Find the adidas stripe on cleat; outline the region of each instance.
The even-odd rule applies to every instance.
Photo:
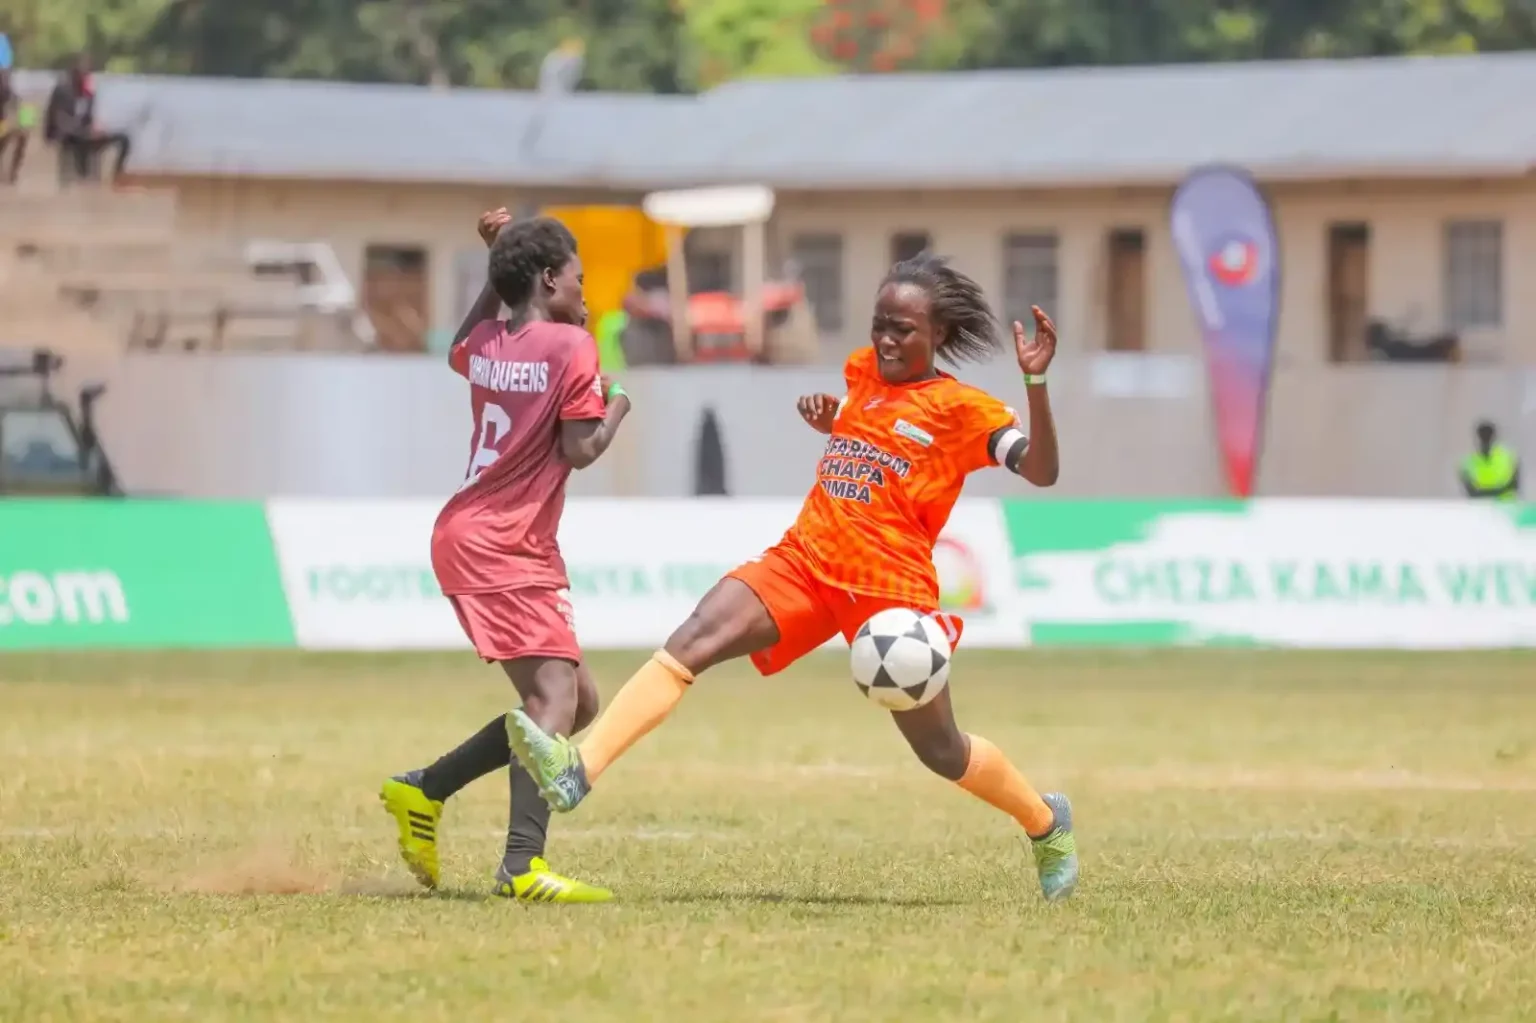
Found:
[[[494,895],[518,901],[573,904],[589,904],[609,901],[612,897],[611,891],[554,873],[542,858],[534,858],[528,872],[513,877],[503,864],[496,873]]]
[[[421,885],[429,889],[437,887],[440,882],[440,866],[436,843],[443,807],[441,802],[428,799],[419,784],[419,771],[388,779],[381,788],[380,799],[385,809],[397,822],[400,857]]]

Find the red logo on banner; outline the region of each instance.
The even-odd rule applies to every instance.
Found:
[[[1233,496],[1252,496],[1259,461],[1279,314],[1279,247],[1267,199],[1244,170],[1232,167],[1208,166],[1194,170],[1176,190],[1170,211],[1170,223],[1191,303],[1202,334],[1214,413],[1215,438]]]
[[[1232,239],[1224,244],[1210,257],[1208,265],[1212,275],[1218,282],[1228,287],[1240,287],[1251,283],[1258,277],[1259,261],[1259,247],[1252,242],[1239,239]]]

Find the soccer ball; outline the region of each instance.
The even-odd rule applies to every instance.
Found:
[[[905,608],[892,608],[878,612],[862,625],[851,645],[851,667],[854,680],[863,694],[879,706],[892,711],[904,711],[923,706],[935,698],[947,684],[952,650],[946,634],[941,625],[930,616]]]

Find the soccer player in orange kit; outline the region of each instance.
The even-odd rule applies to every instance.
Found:
[[[981,360],[1001,349],[998,326],[979,285],[940,257],[924,254],[893,266],[877,294],[869,345],[850,356],[845,367],[846,395],[810,395],[798,401],[800,416],[829,438],[814,485],[795,523],[778,544],[721,580],[646,665],[626,683],[580,745],[542,729],[519,710],[508,714],[509,744],[554,810],[567,811],[577,806],[608,767],[671,712],[700,673],[724,661],[748,655],[763,675],[776,673],[840,633],[850,641],[864,622],[883,608],[904,607],[937,615],[954,644],[960,639],[961,622],[952,615],[938,615],[938,580],[931,553],[969,473],[998,465],[1041,487],[1053,485],[1059,472],[1057,443],[1044,378],[1057,346],[1054,324],[1037,306],[1033,339],[1013,323],[1014,351],[1025,380],[1029,411],[1028,439],[1015,412],[1004,403],[938,370],[935,361]],[[1030,838],[1042,890],[1048,901],[1070,896],[1079,878],[1070,804],[1062,793],[1039,794],[995,745],[956,726],[948,687],[923,707],[892,713],[895,723],[919,759],[930,769],[1015,819]]]

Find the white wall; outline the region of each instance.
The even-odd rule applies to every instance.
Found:
[[[1002,294],[1004,271],[1002,241],[1009,232],[1054,232],[1058,238],[1058,300],[1052,312],[1062,324],[1063,342],[1080,351],[1102,351],[1107,345],[1105,235],[1116,228],[1142,228],[1146,239],[1146,344],[1149,351],[1198,353],[1200,340],[1169,231],[1171,187],[1109,190],[796,194],[782,196],[773,223],[781,243],[800,232],[835,232],[844,236],[844,331],[827,345],[838,352],[862,342],[873,294],[889,263],[888,238],[896,230],[928,230],[936,247],[983,284],[995,299]],[[1503,324],[1468,339],[1472,357],[1536,364],[1536,180],[1501,181],[1352,181],[1278,185],[1269,188],[1281,251],[1281,308],[1276,365],[1317,365],[1328,360],[1328,234],[1331,223],[1364,222],[1369,225],[1368,315],[1395,323],[1410,322],[1416,334],[1434,333],[1444,328],[1443,230],[1453,220],[1488,219],[1503,222]]]
[[[211,497],[446,497],[463,477],[471,428],[465,383],[437,359],[425,357],[136,355],[122,361],[101,408],[109,454],[129,490]],[[1355,367],[1288,367],[1277,372],[1259,491],[1265,495],[1455,497],[1455,469],[1470,443],[1473,421],[1490,416],[1525,451],[1536,455],[1536,369],[1370,365]],[[739,496],[797,496],[808,490],[822,439],[800,423],[793,409],[798,394],[841,390],[840,372],[829,368],[698,367],[633,371],[625,380],[637,407],[615,446],[600,464],[573,477],[574,495],[680,496],[692,493],[696,438],[703,409],[712,404],[722,424],[730,492]],[[1222,492],[1201,362],[1190,356],[1066,356],[1052,374],[1052,395],[1063,451],[1063,473],[1053,496],[1216,496]],[[1016,367],[999,362],[963,376],[1022,405]],[[1029,489],[1004,473],[974,476],[968,495],[995,496]]]
[[[873,292],[888,267],[889,235],[903,229],[929,230],[936,245],[998,297],[1003,280],[1002,238],[1011,231],[1055,231],[1059,238],[1059,298],[1055,310],[1065,341],[1081,352],[1105,349],[1105,233],[1116,228],[1142,228],[1147,238],[1147,346],[1153,351],[1194,353],[1200,344],[1167,225],[1171,188],[1131,188],[1112,190],[1057,190],[781,193],[772,228],[781,251],[793,233],[836,232],[844,236],[844,331],[824,339],[833,362],[863,338]],[[1313,365],[1327,360],[1327,236],[1330,223],[1364,221],[1370,225],[1369,314],[1395,322],[1415,317],[1417,332],[1435,332],[1443,326],[1442,231],[1448,220],[1487,218],[1504,222],[1504,324],[1480,335],[1478,354],[1536,363],[1536,180],[1348,181],[1277,185],[1269,189],[1282,249],[1282,306],[1277,364]],[[178,226],[191,235],[330,240],[352,281],[361,284],[365,248],[371,243],[421,246],[430,253],[430,324],[439,332],[456,327],[464,312],[466,285],[456,267],[481,249],[473,225],[480,211],[494,206],[632,200],[633,196],[537,192],[443,184],[389,185],[349,182],[206,179],[145,179],[148,184],[175,186],[179,194]]]

